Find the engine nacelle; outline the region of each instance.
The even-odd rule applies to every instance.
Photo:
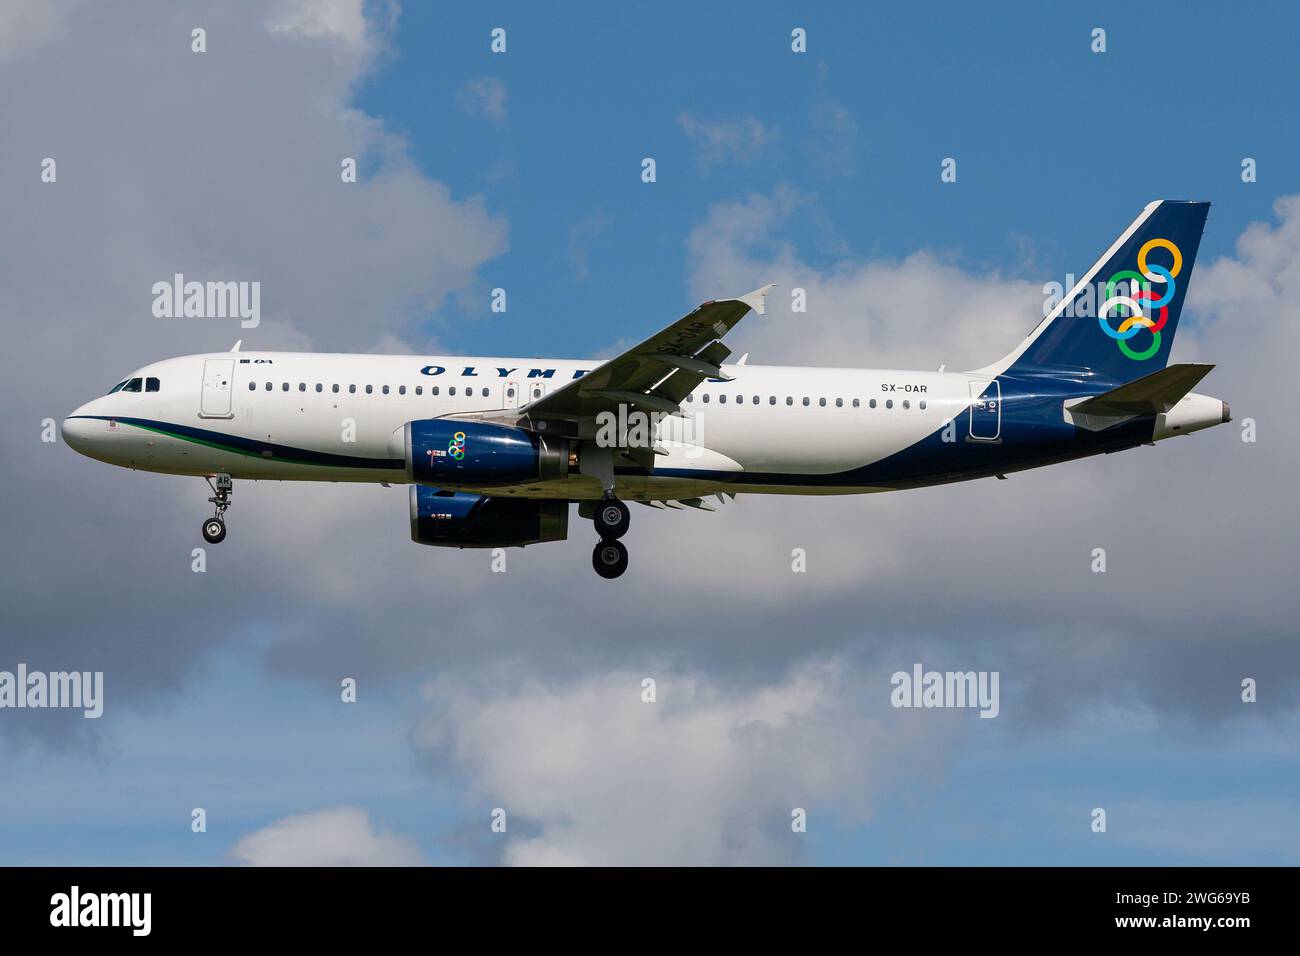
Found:
[[[403,433],[406,477],[411,483],[438,485],[506,485],[562,478],[569,472],[569,441],[562,438],[548,438],[517,427],[484,422],[430,419],[407,422]]]
[[[567,538],[568,501],[492,497],[412,485],[410,489],[410,519],[412,541],[428,545],[466,548],[506,547],[561,540]]]

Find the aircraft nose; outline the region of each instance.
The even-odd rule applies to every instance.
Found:
[[[89,449],[92,426],[91,420],[83,416],[83,409],[79,408],[63,420],[62,431],[64,442],[73,449],[84,454]]]

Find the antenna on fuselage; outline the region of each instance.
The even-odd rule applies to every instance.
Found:
[[[242,343],[242,339],[236,342],[230,351],[233,353],[239,352]]]

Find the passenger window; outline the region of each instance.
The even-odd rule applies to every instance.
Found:
[[[422,386],[415,386],[415,394],[418,396],[423,395]]]
[[[332,385],[332,392],[336,394],[340,392],[340,387],[337,383]]]
[[[486,387],[482,387],[482,397],[489,397],[489,389]]]
[[[707,404],[710,400],[710,397],[708,393],[704,393],[702,396],[702,402]]]
[[[852,408],[860,408],[860,400],[855,397],[852,401]]]
[[[283,384],[282,382],[282,391],[286,392],[289,391],[289,384],[288,382],[284,382]]]
[[[802,404],[806,407],[810,405],[810,400],[807,396],[802,399]]]
[[[776,396],[769,396],[769,405],[776,405],[777,401]]]
[[[869,400],[869,407],[873,409],[877,407],[877,400],[873,398]]]
[[[348,387],[349,391],[349,394],[356,394],[356,385],[351,383]]]
[[[315,386],[315,390],[318,394],[323,392],[323,384],[318,382]]]
[[[132,378],[126,382],[122,389],[125,392],[140,392],[142,387],[142,378]]]
[[[155,377],[148,377],[146,380],[146,392],[158,392],[160,389],[160,380]]]
[[[926,400],[921,400],[919,403],[919,410],[925,410],[927,406]]]
[[[736,403],[739,404],[743,404],[743,396],[739,395],[738,394],[735,398]]]
[[[387,384],[382,387],[382,394],[387,395],[390,393],[390,388]]]
[[[886,409],[893,409],[893,403],[892,399],[887,399],[885,405]]]
[[[433,386],[431,389],[431,395],[436,396],[440,394],[440,388],[437,386]]]
[[[256,386],[255,382],[250,381],[249,384],[249,390],[255,390]]]
[[[789,406],[793,405],[793,397],[789,396],[786,397],[786,402],[787,406]]]
[[[902,405],[902,409],[910,409],[910,400],[903,400]]]
[[[835,404],[837,408],[843,407],[843,402],[842,398],[836,398]]]
[[[265,386],[265,390],[270,391],[273,389],[273,383],[272,383],[268,381]]]
[[[512,399],[515,397],[516,391],[514,387],[507,387],[507,397]]]
[[[449,396],[456,396],[456,387],[451,386],[448,391]]]
[[[369,384],[365,385],[365,393],[369,395],[373,393],[373,386]]]
[[[724,394],[720,394],[718,399],[719,403],[726,403],[728,397]]]
[[[689,403],[693,403],[693,392],[692,394],[688,394],[686,397],[686,401]]]
[[[819,399],[819,407],[826,407],[827,403],[826,397],[825,399],[824,397]]]
[[[299,387],[299,391],[301,392],[305,392],[306,390],[306,384],[300,382]]]
[[[758,395],[754,395],[752,401],[752,403],[756,405],[760,404],[760,398]]]
[[[406,395],[406,387],[407,386],[403,385],[399,387],[399,395]]]

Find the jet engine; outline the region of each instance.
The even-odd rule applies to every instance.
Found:
[[[493,497],[413,485],[410,489],[410,519],[412,541],[428,545],[464,548],[506,547],[561,540],[567,538],[568,501]]]
[[[563,478],[568,474],[570,465],[570,446],[567,439],[546,437],[518,427],[485,422],[444,419],[428,419],[409,422],[404,426],[403,435],[406,477],[412,483],[436,485],[506,485]]]

